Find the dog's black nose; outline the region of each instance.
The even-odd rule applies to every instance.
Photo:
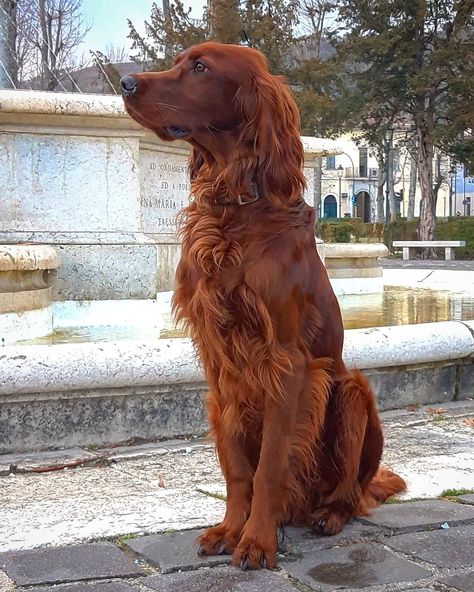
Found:
[[[123,76],[120,81],[120,84],[122,95],[127,96],[135,94],[137,86],[137,82],[135,78],[129,75]]]

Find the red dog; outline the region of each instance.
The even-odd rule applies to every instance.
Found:
[[[227,488],[227,506],[223,522],[198,537],[200,554],[233,553],[233,563],[243,568],[274,567],[278,526],[282,524],[312,524],[319,534],[336,534],[348,519],[360,515],[406,487],[401,477],[379,467],[383,438],[373,394],[360,372],[348,372],[342,359],[343,329],[339,307],[315,247],[313,210],[304,201],[303,151],[299,133],[299,119],[296,105],[281,78],[270,75],[263,55],[253,49],[209,42],[192,47],[177,57],[171,70],[127,76],[120,80],[127,110],[134,119],[166,141],[184,139],[192,146],[190,169],[194,201],[181,214],[182,255],[177,271],[174,309],[178,320],[184,321],[199,354],[209,383],[208,412]]]

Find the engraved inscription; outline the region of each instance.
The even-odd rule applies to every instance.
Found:
[[[151,233],[176,234],[176,214],[189,203],[190,186],[188,173],[187,160],[185,156],[149,150],[140,150],[140,200],[142,225],[143,231]]]

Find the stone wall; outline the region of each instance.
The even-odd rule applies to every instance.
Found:
[[[0,358],[0,436],[0,453],[27,450],[92,445],[100,446],[132,440],[139,441],[204,434],[208,429],[204,405],[206,386],[203,374],[196,361],[193,347],[189,339],[172,339],[146,343],[132,342],[64,344],[53,346],[54,357],[49,346],[9,346],[2,348]],[[381,410],[400,408],[410,404],[434,404],[474,397],[474,321],[452,322],[352,330],[345,332],[344,361],[349,368],[359,368],[368,376]]]
[[[172,289],[174,270],[180,253],[176,232],[176,213],[188,203],[190,190],[187,169],[188,147],[183,143],[165,144],[139,127],[126,115],[120,97],[21,91],[0,91],[0,185],[3,191],[0,206],[0,243],[42,243],[58,246],[63,266],[59,270],[57,300],[76,300],[146,299],[155,297],[157,292]],[[335,142],[303,137],[306,154],[305,171],[308,181],[306,199],[312,205],[314,193],[314,163],[317,156],[338,152]]]

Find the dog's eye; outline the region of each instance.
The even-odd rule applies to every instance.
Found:
[[[208,70],[207,66],[201,62],[196,62],[193,69],[196,72],[204,72]]]

